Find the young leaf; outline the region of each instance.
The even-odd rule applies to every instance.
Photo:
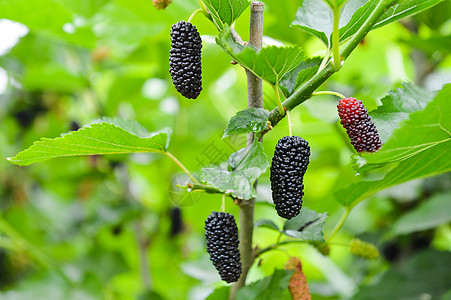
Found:
[[[451,193],[448,193],[442,194],[437,194],[411,211],[401,216],[394,224],[394,231],[398,234],[409,234],[413,232],[422,231],[435,228],[437,226],[451,222],[451,200]]]
[[[226,23],[230,27],[236,19],[243,13],[250,4],[249,0],[236,0],[232,1],[228,0],[203,0],[203,2],[210,12],[213,20],[215,24],[219,30],[223,30]]]
[[[231,163],[233,171],[228,171],[217,167],[213,168],[203,168],[201,171],[201,179],[208,184],[212,185],[217,188],[222,192],[230,193],[235,197],[246,200],[253,198],[257,194],[253,186],[255,182],[262,173],[264,173],[269,166],[266,155],[260,142],[255,141],[254,143],[246,147],[231,155],[229,162]]]
[[[76,131],[68,133],[56,138],[43,138],[39,141],[35,142],[32,146],[13,157],[8,158],[9,161],[18,165],[24,166],[58,157],[89,155],[121,154],[143,152],[166,152],[169,139],[169,132],[160,132],[150,133],[138,124],[136,122],[105,118],[85,126]]]
[[[327,219],[327,213],[318,213],[305,207],[301,209],[300,214],[296,217],[286,221],[284,225],[283,232],[286,235],[294,238],[298,238],[306,240],[315,241],[323,241],[324,234],[323,233],[326,217]]]
[[[226,127],[223,138],[231,135],[238,134],[254,132],[261,132],[267,128],[268,122],[269,112],[262,108],[250,108],[237,112],[235,116],[230,119]]]
[[[251,300],[288,299],[292,299],[288,290],[289,281],[294,271],[275,270],[273,274],[258,281],[245,286],[239,290],[236,296],[236,300]]]
[[[244,46],[236,43],[232,35],[229,27],[225,27],[220,33],[216,39],[216,43],[226,51],[230,56],[244,67],[249,70],[262,79],[273,85],[277,85],[284,75],[293,69],[302,62],[304,55],[302,49],[296,46],[284,47],[269,46],[262,48],[258,53],[254,48]]]
[[[381,165],[401,161],[398,165],[388,172],[383,179],[355,183],[342,190],[338,191],[335,195],[338,201],[346,206],[353,206],[377,192],[384,189],[410,180],[432,176],[451,171],[451,119],[445,116],[451,115],[451,107],[448,102],[451,97],[451,84],[447,84],[427,106],[425,110],[411,114],[410,119],[403,124],[385,145],[386,149],[381,150],[381,154],[364,155],[371,165]]]

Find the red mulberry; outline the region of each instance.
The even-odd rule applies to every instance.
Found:
[[[337,105],[339,117],[344,128],[345,128],[353,146],[357,152],[375,152],[379,150],[382,144],[376,128],[362,102],[354,98],[345,98],[340,100],[339,104]]]

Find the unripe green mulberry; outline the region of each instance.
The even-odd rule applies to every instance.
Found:
[[[363,258],[373,260],[378,258],[379,256],[379,252],[375,245],[371,244],[372,243],[365,242],[359,239],[355,238],[350,243],[350,252],[355,255]]]

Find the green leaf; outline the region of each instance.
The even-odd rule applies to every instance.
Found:
[[[265,172],[269,166],[266,155],[260,142],[255,141],[254,143],[245,148],[239,150],[231,155],[229,162],[232,167],[233,171],[228,171],[217,167],[213,168],[203,168],[201,171],[201,180],[219,189],[221,192],[230,193],[235,197],[246,200],[253,198],[256,194],[255,190],[253,186],[255,182],[261,174]]]
[[[333,30],[333,14],[331,9],[325,2],[316,0],[304,0],[301,7],[297,11],[295,20],[292,22],[293,27],[299,28],[316,36],[327,46],[329,45],[329,37]]]
[[[407,17],[412,16],[432,7],[445,0],[424,0],[420,1],[416,0],[397,0],[396,3],[389,7],[387,11],[381,16],[372,29],[378,28]]]
[[[370,0],[364,5],[358,8],[354,13],[348,23],[344,26],[340,28],[339,33],[340,37],[339,40],[340,42],[344,41],[349,38],[356,33],[368,18],[373,11],[377,7],[378,1],[376,0]]]
[[[226,286],[227,287],[220,287],[214,290],[205,300],[211,300],[224,299],[228,299],[229,295],[230,287]]]
[[[169,140],[169,132],[160,132],[150,133],[138,124],[136,122],[105,118],[80,128],[78,131],[74,131],[53,139],[47,138],[43,138],[35,143],[27,149],[8,159],[11,162],[18,165],[24,166],[58,157],[89,155],[124,154],[131,153],[154,152],[166,152]]]
[[[219,30],[225,29],[225,24],[231,26],[236,19],[245,11],[250,4],[248,0],[202,0],[210,12],[212,17],[213,21]]]
[[[286,221],[284,225],[283,232],[286,235],[294,238],[298,238],[306,240],[315,241],[324,241],[324,236],[323,232],[326,218],[327,218],[327,213],[318,213],[305,207],[301,209],[300,214],[294,218]]]
[[[322,57],[311,57],[313,58],[308,58],[303,61],[296,67],[285,75],[280,82],[280,85],[286,97],[290,96],[295,90],[305,82],[314,76],[317,72],[322,61]]]
[[[421,299],[424,295],[428,295],[429,299],[438,299],[449,290],[449,284],[451,281],[451,253],[428,250],[415,256],[400,268],[393,268],[384,273],[375,285],[361,287],[352,300],[366,300],[387,299],[394,300]]]
[[[414,232],[426,230],[434,228],[442,224],[445,224],[451,222],[451,200],[451,193],[446,193],[444,194],[438,194],[432,197],[413,210],[401,216],[394,225],[394,231],[398,234],[408,234]]]
[[[228,136],[236,134],[240,134],[254,132],[260,132],[266,129],[268,125],[269,112],[262,108],[250,108],[237,112],[235,116],[230,119],[226,127],[223,137],[224,138]]]
[[[270,300],[274,299],[287,300],[291,299],[291,296],[288,290],[289,281],[294,271],[277,270],[277,268],[272,275],[264,278],[256,282],[249,285],[245,286],[239,290],[236,296],[236,300]]]
[[[296,46],[284,47],[271,46],[262,48],[258,53],[253,47],[247,47],[235,42],[230,30],[230,27],[226,27],[220,33],[216,39],[216,43],[226,51],[230,56],[244,67],[249,70],[262,79],[273,85],[277,85],[285,74],[292,70],[301,63],[304,57],[303,50]]]
[[[260,227],[265,228],[279,232],[280,232],[280,230],[278,226],[271,220],[265,219],[260,219],[255,223],[255,227]]]
[[[392,138],[388,141],[378,153],[370,154],[364,156],[367,161],[367,165],[381,165],[399,162],[394,168],[387,173],[383,179],[355,183],[344,189],[337,192],[336,196],[339,202],[346,206],[352,206],[381,190],[410,180],[432,176],[451,171],[451,119],[445,116],[451,115],[451,107],[448,102],[451,97],[451,84],[447,84],[427,106],[424,111],[412,113],[407,121],[394,133]],[[365,170],[369,167],[361,167]]]

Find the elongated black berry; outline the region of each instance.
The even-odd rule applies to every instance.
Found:
[[[233,215],[222,212],[212,212],[206,220],[205,223],[205,235],[207,243],[207,250],[210,255],[210,259],[218,272],[222,280],[228,283],[234,282],[238,280],[242,272],[241,265],[239,247],[238,229]]]
[[[202,89],[201,51],[202,45],[202,40],[195,26],[188,22],[180,21],[173,25],[171,31],[171,47],[169,61],[170,68],[169,70],[175,87],[180,94],[187,98],[194,99],[198,97]]]
[[[278,141],[272,161],[270,178],[271,182],[272,196],[278,215],[286,219],[290,219],[298,215],[302,207],[303,187],[303,177],[306,171],[309,162],[310,150],[308,142],[300,137],[296,136],[286,136]]]
[[[345,98],[340,100],[337,106],[339,116],[341,120],[340,122],[346,130],[351,143],[357,152],[375,152],[379,150],[382,144],[377,130],[366,109],[361,101],[351,97],[349,98]]]

